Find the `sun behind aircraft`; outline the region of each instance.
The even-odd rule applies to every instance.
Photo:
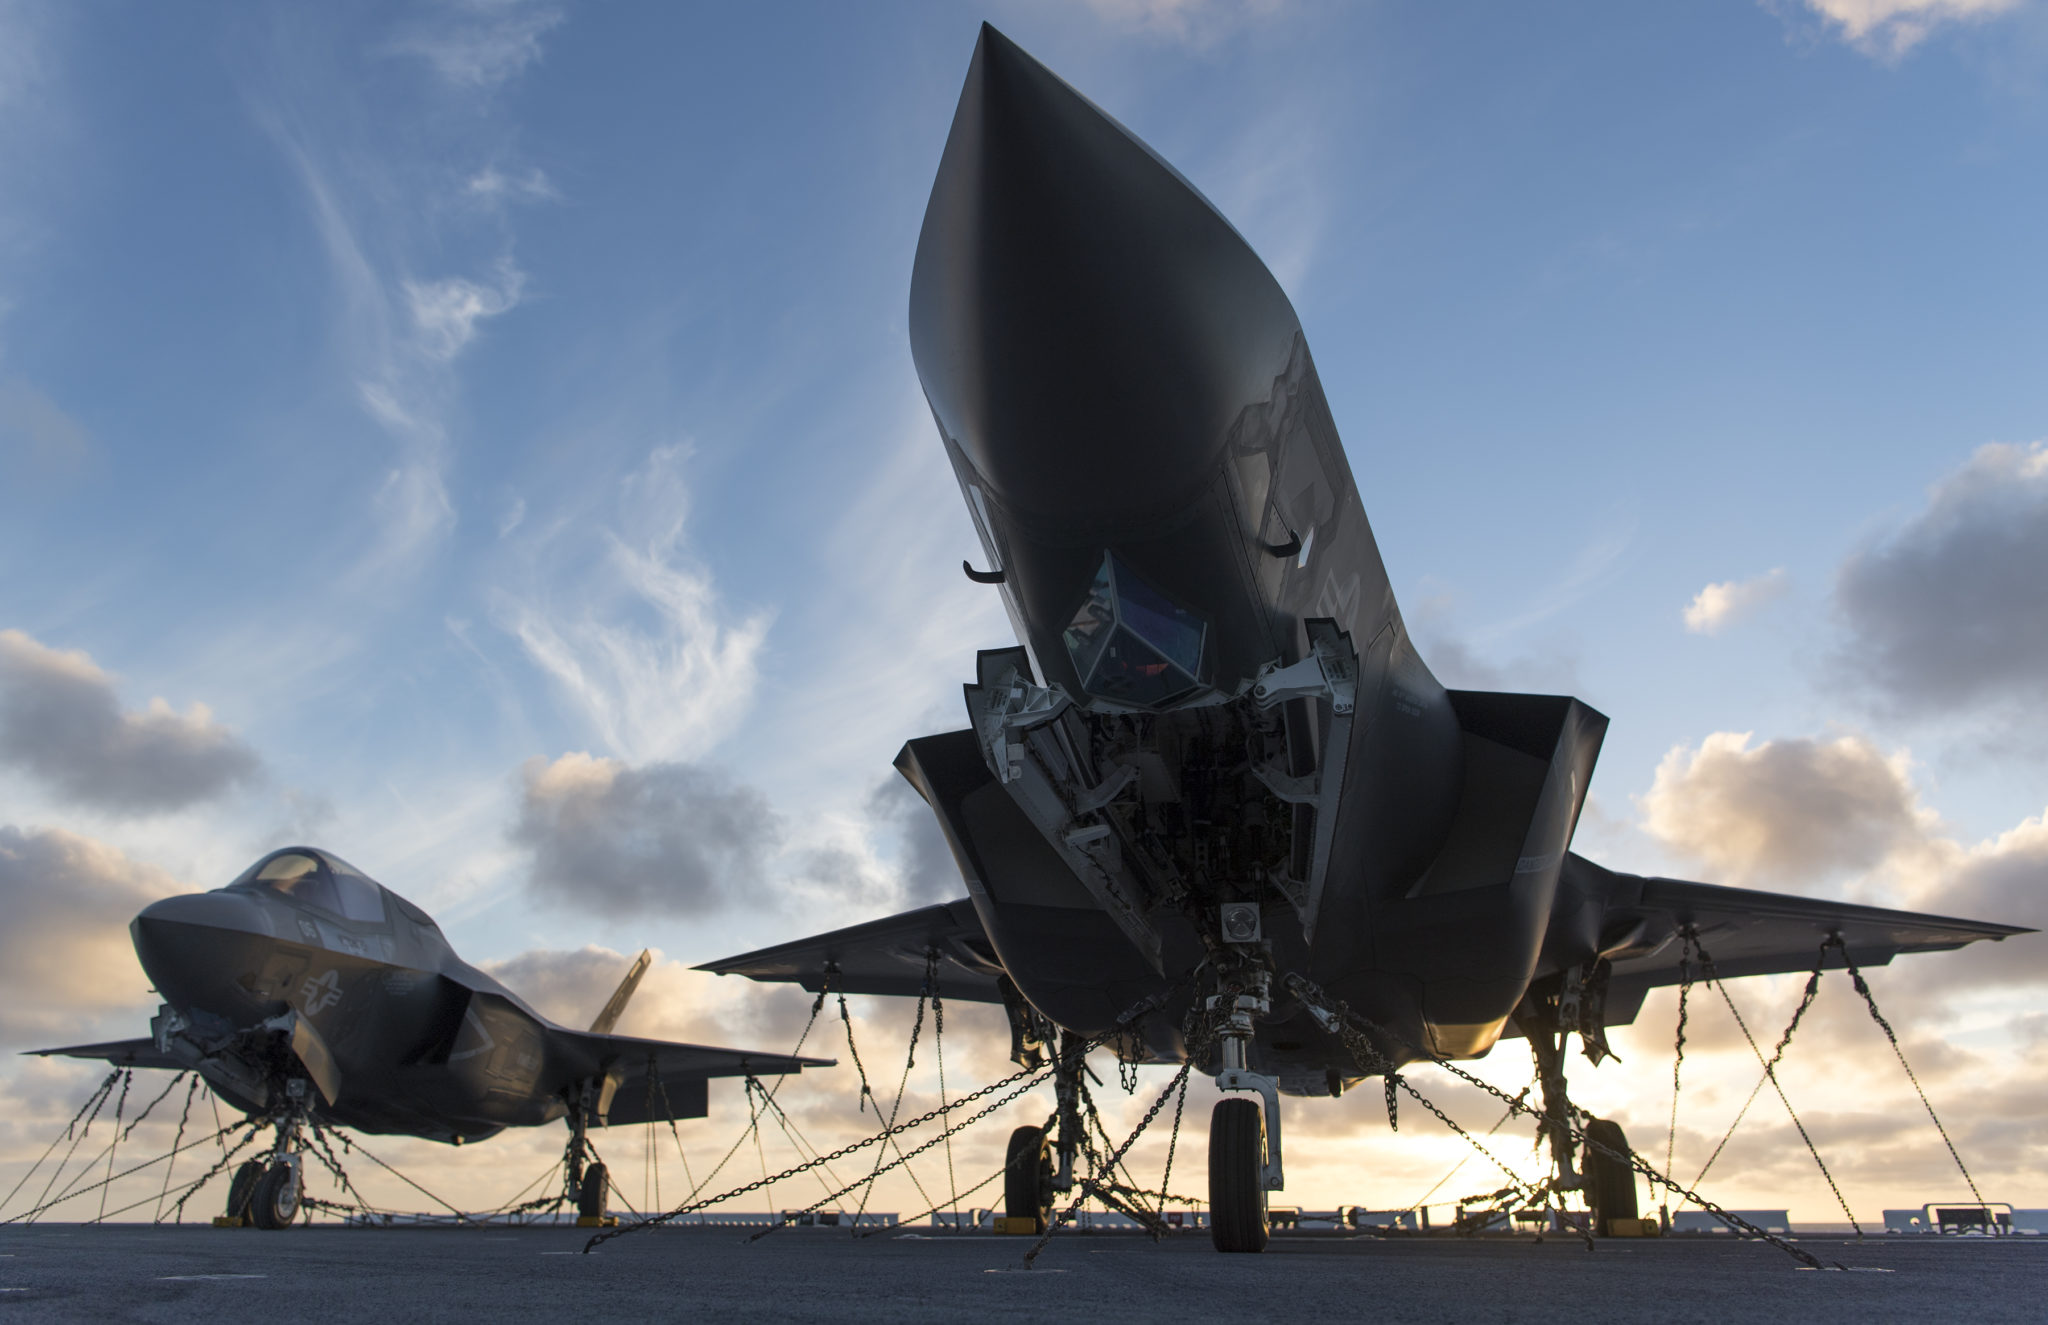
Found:
[[[1573,697],[1448,690],[1429,671],[1405,628],[1298,318],[1278,283],[1231,225],[1155,152],[991,27],[983,26],[939,166],[913,265],[909,331],[920,380],[991,570],[966,573],[999,589],[1022,646],[980,653],[966,696],[968,729],[909,741],[895,765],[935,812],[967,886],[964,900],[708,964],[702,969],[859,993],[916,995],[935,955],[946,995],[1004,1004],[1020,1059],[1054,1037],[1107,1035],[1142,1000],[1163,1000],[1116,1047],[1130,1061],[1195,1062],[1225,1089],[1262,1095],[1219,1101],[1211,1126],[1212,1233],[1219,1250],[1256,1251],[1267,1243],[1266,1192],[1282,1186],[1278,1094],[1337,1096],[1363,1079],[1424,1057],[1478,1058],[1505,1035],[1527,1035],[1535,1049],[1561,1189],[1587,1190],[1600,1222],[1636,1215],[1633,1174],[1596,1151],[1575,1171],[1561,1054],[1575,1032],[1598,1063],[1607,1027],[1632,1022],[1651,987],[1676,983],[1696,941],[1710,948],[1721,977],[1809,970],[1830,938],[1866,967],[2023,929],[1619,873],[1569,850],[1608,719]],[[1074,1066],[1063,1053],[1056,1168],[1036,1127],[1012,1137],[1009,1214],[1039,1216],[1075,1176]],[[1386,1031],[1354,1054],[1331,1007],[1337,999]],[[1183,1036],[1192,1007],[1223,1015],[1217,1035],[1192,1048]],[[1546,526],[1473,532],[1509,547]]]
[[[829,1061],[635,1038],[610,1033],[650,962],[644,951],[587,1032],[557,1025],[457,955],[429,915],[330,852],[310,847],[289,847],[264,856],[232,883],[211,892],[173,896],[146,907],[130,925],[137,956],[164,1003],[151,1022],[151,1038],[33,1051],[140,1067],[196,1070],[223,1099],[246,1113],[274,1118],[277,1130],[269,1159],[244,1163],[231,1185],[228,1213],[267,1228],[285,1227],[297,1216],[303,1186],[300,1129],[315,1119],[370,1133],[409,1135],[459,1145],[515,1127],[568,1119],[572,1134],[566,1182],[583,1216],[601,1216],[609,1178],[602,1163],[584,1163],[587,1127],[706,1116],[710,1076],[791,1074]]]

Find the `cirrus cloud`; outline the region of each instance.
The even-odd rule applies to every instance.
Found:
[[[585,570],[562,576],[561,567],[589,557],[591,549],[568,521],[554,520],[532,539],[531,554],[550,579],[525,596],[502,591],[495,596],[496,618],[582,715],[610,751],[641,764],[699,756],[740,723],[752,698],[770,619],[766,612],[729,620],[711,575],[689,557],[685,532],[691,497],[683,475],[688,449],[671,445],[653,450],[646,464],[620,484],[618,516],[612,526],[595,532],[598,555]]]

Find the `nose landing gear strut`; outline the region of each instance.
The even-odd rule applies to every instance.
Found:
[[[1258,1092],[1259,1100],[1236,1098],[1219,1100],[1212,1114],[1209,1142],[1210,1221],[1213,1246],[1222,1252],[1260,1252],[1271,1236],[1266,1194],[1284,1186],[1277,1078],[1250,1070],[1248,1056],[1256,1019],[1270,1013],[1270,973],[1262,968],[1249,968],[1222,983],[1219,991],[1207,1000],[1208,1012],[1217,1022],[1221,1067],[1215,1078],[1220,1090]]]
[[[282,1084],[283,1107],[275,1116],[276,1137],[269,1158],[244,1161],[231,1180],[226,1211],[227,1221],[267,1230],[290,1228],[300,1214],[304,1189],[303,1157],[297,1145],[311,1103],[310,1083],[303,1077],[293,1077]]]

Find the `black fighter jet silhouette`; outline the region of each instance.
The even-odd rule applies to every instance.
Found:
[[[963,900],[720,961],[702,969],[853,992],[916,995],[935,956],[945,994],[1005,1004],[1021,1056],[1054,1034],[1101,1036],[1146,998],[1169,997],[1118,1042],[1126,1059],[1196,1064],[1264,1100],[1224,1099],[1211,1123],[1212,1234],[1225,1251],[1264,1247],[1265,1192],[1281,1185],[1278,1094],[1330,1095],[1418,1057],[1476,1058],[1510,1033],[1533,1041],[1551,1120],[1569,1117],[1560,1052],[1573,1032],[1598,1062],[1606,1027],[1631,1022],[1652,986],[1676,983],[1695,942],[1709,949],[1723,977],[1810,969],[1831,937],[1862,965],[2024,932],[2018,928],[1618,873],[1569,850],[1608,719],[1573,697],[1446,690],[1406,631],[1301,326],[1282,288],[1223,216],[1149,147],[997,32],[983,27],[938,169],[911,274],[909,330],[919,378],[991,569],[968,574],[998,587],[1021,645],[979,654],[963,730],[908,741],[895,764],[935,812],[967,885]],[[1055,1169],[1035,1128],[1013,1137],[1009,1213],[1037,1215],[1071,1178],[1079,1125],[1062,1122]],[[1632,1174],[1576,1171],[1566,1129],[1553,1125],[1559,1186],[1590,1191],[1602,1219],[1635,1215]],[[1354,1053],[1332,1008],[1340,1001],[1379,1028],[1367,1053]],[[1222,1018],[1216,1032],[1191,1049],[1183,1034],[1191,1005]]]
[[[487,974],[461,960],[428,914],[329,852],[306,846],[270,852],[223,889],[166,898],[145,908],[130,925],[137,956],[163,1001],[148,1038],[33,1051],[140,1067],[196,1070],[224,1101],[278,1125],[270,1157],[243,1165],[231,1188],[228,1214],[273,1229],[296,1217],[303,1192],[300,1129],[314,1119],[366,1132],[415,1136],[460,1145],[511,1128],[567,1119],[572,1133],[566,1182],[584,1216],[601,1216],[608,1178],[602,1163],[584,1164],[587,1127],[707,1116],[709,1077],[784,1074],[833,1064],[828,1060],[641,1039],[610,1033],[650,962],[644,951],[587,1032],[552,1023]]]

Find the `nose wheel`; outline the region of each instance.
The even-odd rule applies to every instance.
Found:
[[[1262,1252],[1270,1237],[1265,1179],[1267,1156],[1264,1110],[1259,1100],[1233,1098],[1219,1101],[1213,1110],[1209,1138],[1209,1188],[1212,1243],[1219,1252]]]
[[[249,1208],[249,1219],[258,1229],[277,1230],[290,1227],[300,1212],[302,1188],[298,1159],[294,1155],[277,1160],[266,1169],[255,1185]]]

